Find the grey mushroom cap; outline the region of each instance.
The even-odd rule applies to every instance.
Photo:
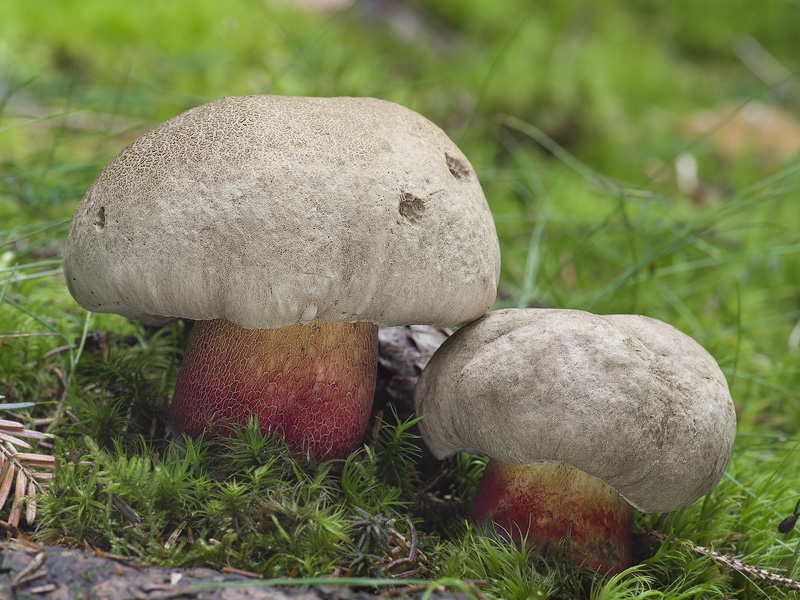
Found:
[[[640,315],[600,316],[576,310],[542,309],[512,309],[495,311],[455,332],[435,353],[420,377],[414,394],[423,440],[437,458],[443,458],[460,451],[485,454],[504,462],[528,466],[550,462],[565,462],[604,481],[635,507],[644,512],[668,512],[692,503],[715,487],[727,467],[736,430],[734,407],[724,375],[711,355],[694,340],[666,323]]]
[[[484,195],[470,162],[441,129],[410,109],[372,98],[316,98],[252,96],[226,98],[191,109],[157,126],[130,144],[104,169],[75,210],[65,252],[65,276],[70,292],[81,306],[94,312],[112,312],[154,323],[177,317],[199,320],[224,318],[247,328],[275,328],[316,319],[333,322],[371,321],[381,326],[420,324],[447,326],[468,322],[482,315],[494,303],[501,259],[494,224]]]

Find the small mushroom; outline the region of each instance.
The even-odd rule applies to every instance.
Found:
[[[455,332],[435,353],[421,375],[415,391],[415,405],[426,446],[440,459],[461,451],[485,454],[490,457],[474,501],[473,516],[482,527],[548,551],[565,539],[568,558],[604,573],[618,573],[631,565],[631,506],[643,512],[668,512],[689,504],[716,487],[728,463],[736,428],[734,408],[724,376],[710,354],[688,336],[661,321],[638,315],[599,316],[576,310],[542,309],[510,309],[495,311]]]
[[[178,318],[195,320],[175,390],[168,423],[173,433],[196,436],[207,429],[223,435],[252,415],[258,416],[264,429],[280,432],[294,451],[319,459],[345,457],[361,440],[369,415],[375,381],[378,326],[417,324],[448,326],[469,322],[482,315],[494,301],[499,273],[499,248],[493,221],[480,185],[469,161],[439,128],[413,111],[376,98],[227,97],[189,110],[148,131],[122,151],[99,175],[75,210],[65,252],[65,278],[72,296],[87,310],[116,313],[155,324]]]

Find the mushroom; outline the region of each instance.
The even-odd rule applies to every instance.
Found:
[[[472,508],[476,523],[518,543],[534,544],[545,553],[565,540],[567,558],[603,573],[618,573],[631,565],[631,506],[643,512],[669,512],[689,504],[716,487],[728,463],[736,428],[734,408],[724,376],[712,356],[691,338],[662,321],[638,315],[596,315],[581,311],[552,309],[512,309],[495,311],[455,332],[435,353],[421,375],[415,391],[415,406],[426,445],[439,460],[460,451],[490,456]]]
[[[65,250],[65,278],[72,296],[88,311],[116,313],[157,325],[177,317],[195,320],[176,385],[168,423],[172,433],[196,436],[207,430],[223,436],[255,414],[265,429],[281,433],[292,450],[317,459],[345,457],[360,443],[369,415],[375,381],[378,326],[417,324],[448,326],[469,322],[484,314],[495,298],[500,259],[495,227],[480,185],[468,159],[439,128],[415,112],[390,102],[368,98],[318,98],[252,96],[224,98],[186,111],[137,138],[104,168],[75,210]]]

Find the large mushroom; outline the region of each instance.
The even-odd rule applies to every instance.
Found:
[[[688,336],[661,321],[638,315],[600,316],[581,311],[552,309],[512,309],[495,311],[455,332],[435,353],[421,375],[415,391],[415,404],[424,441],[435,456],[441,459],[460,451],[485,454],[490,457],[474,501],[473,518],[486,529],[550,551],[565,539],[569,559],[604,573],[618,573],[631,565],[631,506],[645,512],[668,512],[692,503],[719,483],[730,456],[736,425],[734,408],[724,376],[710,354]]]
[[[417,324],[448,326],[466,323],[482,315],[494,301],[500,260],[495,228],[483,192],[469,161],[439,128],[415,112],[389,102],[370,98],[317,98],[252,96],[224,98],[186,111],[140,136],[107,165],[75,209],[65,252],[65,278],[72,296],[89,311],[117,313],[153,324],[179,317],[195,321],[178,379],[168,421],[173,433],[195,436],[206,430],[222,435],[254,414],[264,429],[282,433],[291,449],[317,459],[345,457],[361,440],[369,415],[375,381],[378,326]]]

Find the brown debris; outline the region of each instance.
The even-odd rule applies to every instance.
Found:
[[[403,415],[413,414],[413,393],[418,377],[432,355],[450,334],[450,330],[428,326],[413,325],[409,326],[388,327],[379,329],[379,366],[375,407],[379,408],[388,403],[394,404]]]
[[[343,586],[326,585],[313,587],[302,586],[264,586],[242,574],[231,572],[226,574],[206,568],[197,568],[177,570],[153,566],[132,566],[107,555],[94,555],[73,549],[38,546],[11,541],[0,545],[0,599],[29,596],[34,594],[44,600],[66,600],[78,597],[105,600],[137,599],[160,600],[175,598],[201,600],[238,600],[253,599],[278,600],[373,600],[382,596]],[[440,600],[466,599],[465,595],[437,591],[428,597]],[[407,596],[408,589],[389,588],[385,590],[387,597]]]
[[[693,113],[685,123],[682,128],[687,135],[694,137],[708,134],[708,141],[717,152],[726,160],[732,162],[749,152],[756,160],[767,166],[778,164],[794,159],[800,154],[800,120],[797,115],[779,106],[752,101],[746,104],[726,103],[714,108]]]

